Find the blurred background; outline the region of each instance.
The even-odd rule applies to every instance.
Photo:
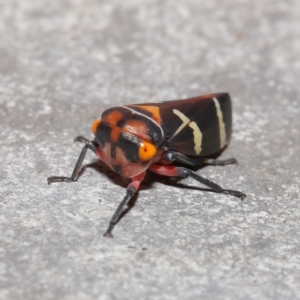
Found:
[[[0,299],[207,299],[295,299],[299,297],[300,267],[299,225],[300,191],[299,166],[300,140],[299,82],[300,74],[300,1],[247,1],[243,0],[207,1],[187,0],[183,2],[150,0],[108,1],[84,0],[40,1],[0,0],[0,230]],[[199,173],[226,188],[241,190],[248,195],[244,201],[197,189],[197,184],[188,178],[179,183],[195,188],[187,189],[151,176],[141,189],[136,200],[114,230],[114,239],[105,239],[102,235],[115,209],[125,193],[125,185],[119,177],[101,166],[86,169],[77,183],[47,185],[46,178],[52,175],[70,175],[82,146],[73,143],[73,138],[80,134],[92,139],[91,124],[108,107],[126,104],[171,100],[224,91],[231,93],[233,104],[233,134],[231,143],[221,158],[236,157],[240,164],[236,166],[202,168]],[[95,155],[89,153],[85,165],[95,161]]]

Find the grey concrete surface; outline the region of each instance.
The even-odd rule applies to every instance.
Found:
[[[0,155],[1,161],[0,180],[0,299],[300,299],[300,195],[299,163],[300,143],[299,79],[300,75],[300,1],[255,1],[238,0],[212,1],[119,1],[72,0],[54,1],[0,1]],[[197,172],[226,187],[243,191],[248,197],[244,200],[198,189],[199,185],[190,178],[177,182],[149,175],[128,211],[116,226],[113,240],[102,236],[115,209],[125,193],[125,185],[120,177],[97,162],[92,152],[87,155],[83,174],[77,183],[47,185],[46,178],[52,175],[70,175],[82,146],[71,142],[78,133],[92,139],[91,124],[106,109],[115,105],[176,99],[221,91],[230,91],[233,100],[234,126],[232,142],[221,158],[237,157],[239,165],[223,167],[205,167]]]

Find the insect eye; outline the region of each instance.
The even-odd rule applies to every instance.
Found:
[[[95,136],[96,134],[97,128],[99,125],[101,121],[101,119],[97,119],[99,120],[94,121],[92,125],[92,131]]]
[[[156,147],[152,144],[148,142],[143,141],[139,146],[138,153],[139,158],[141,161],[145,161],[149,160],[155,155],[157,151]]]

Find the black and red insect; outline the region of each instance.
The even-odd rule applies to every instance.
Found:
[[[190,177],[207,186],[216,192],[232,195],[242,199],[246,196],[238,191],[225,189],[191,170],[204,164],[217,165],[237,164],[236,159],[218,160],[214,158],[229,144],[232,129],[231,102],[229,94],[225,93],[220,93],[201,96],[189,99],[169,101],[160,103],[134,104],[111,108],[103,112],[101,119],[95,121],[92,126],[92,130],[95,136],[94,140],[90,141],[80,135],[75,140],[85,143],[74,169],[71,177],[53,176],[48,178],[48,183],[77,181],[82,163],[88,149],[92,150],[98,157],[112,169],[123,177],[131,181],[127,187],[125,196],[112,217],[104,236],[112,237],[112,231],[118,220],[124,208],[128,202],[138,190],[147,170],[162,175],[173,177]]]

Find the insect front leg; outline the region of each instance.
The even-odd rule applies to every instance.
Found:
[[[184,178],[189,176],[196,180],[197,181],[209,187],[214,191],[218,193],[220,193],[232,195],[237,197],[243,200],[246,196],[245,194],[239,191],[224,189],[215,183],[199,175],[193,171],[189,169],[184,167],[171,166],[166,166],[158,165],[154,164],[149,167],[149,170],[158,174],[166,176],[175,177],[180,177]]]
[[[75,166],[72,174],[71,177],[57,176],[52,176],[47,178],[48,184],[50,184],[54,182],[68,182],[77,181],[82,163],[86,155],[87,150],[89,149],[93,151],[93,152],[97,151],[98,145],[95,141],[89,141],[84,138],[83,139],[77,139],[79,138],[83,138],[79,136],[74,140],[82,142],[86,142],[86,143],[82,149]]]
[[[117,223],[121,214],[123,211],[125,206],[138,190],[141,183],[145,176],[146,172],[144,172],[133,178],[132,177],[132,181],[127,187],[125,196],[117,208],[110,221],[108,229],[106,231],[103,236],[108,237],[113,237],[112,233],[111,233],[114,227]]]
[[[199,157],[189,157],[184,155],[184,154],[171,150],[170,150],[165,153],[162,160],[168,163],[171,162],[179,162],[179,163],[195,167],[195,166],[199,166],[203,164],[216,165],[224,166],[225,165],[234,164],[238,164],[238,162],[235,158],[231,158],[223,160],[219,160],[207,158]]]

